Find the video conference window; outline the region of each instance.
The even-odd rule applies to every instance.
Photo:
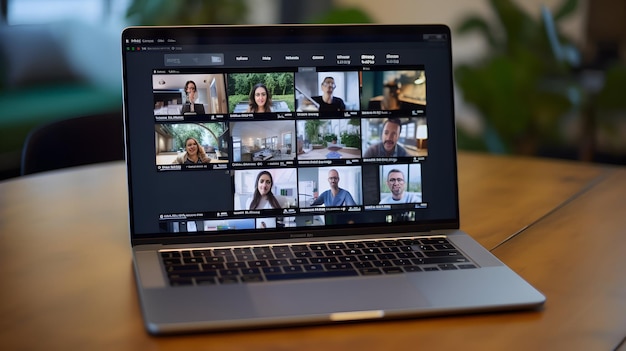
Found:
[[[357,206],[362,204],[362,171],[360,166],[342,166],[340,167],[322,167],[300,168],[298,172],[298,194],[300,207],[336,207]]]
[[[294,73],[290,72],[279,72],[275,73],[233,73],[227,75],[229,110],[232,113],[259,113],[282,112],[291,112],[295,111],[294,102]]]
[[[359,111],[359,84],[357,72],[313,72],[299,72],[295,73],[296,107],[296,112],[324,112],[355,111]]]
[[[361,77],[361,110],[411,110],[424,111],[426,104],[426,75],[424,70],[399,70],[397,71],[363,71]]]
[[[228,163],[228,148],[229,136],[227,123],[221,122],[213,122],[209,123],[190,123],[168,124],[155,124],[156,165],[170,165],[174,164],[187,165],[224,163]]]
[[[422,203],[422,189],[421,164],[413,164],[405,165],[384,165],[379,167],[380,174],[379,175],[380,182],[379,186],[380,192],[380,199],[379,204],[393,204]]]
[[[428,135],[427,129],[426,117],[408,118],[400,118],[392,117],[390,118],[366,118],[361,120],[364,137],[362,142],[363,158],[366,159],[382,157],[384,158],[401,157],[423,157],[428,155],[427,142]]]
[[[318,226],[322,226],[326,223],[324,215],[299,215],[301,216],[287,217],[279,218],[279,222],[281,223],[283,227],[303,227]]]
[[[294,147],[295,125],[294,121],[243,121],[230,123],[233,142],[233,162],[283,161],[293,161],[295,157]]]
[[[255,229],[255,219],[220,219],[218,220],[207,220],[203,221],[203,231],[208,232],[214,231],[229,230],[234,230]]]
[[[411,222],[415,222],[417,217],[416,215],[416,211],[412,210],[408,210],[404,211],[396,211],[392,212],[388,211],[378,211],[356,212],[337,212],[325,214],[326,224],[333,225],[348,225],[368,223],[392,223]]]
[[[226,92],[226,87],[223,74],[158,74],[152,76],[153,83],[154,107],[154,115],[192,115],[215,114],[227,113]]]
[[[282,168],[278,169],[271,169],[265,170],[261,169],[251,170],[234,170],[234,177],[235,191],[234,200],[234,210],[264,210],[293,208],[298,206],[297,185],[297,172],[295,168]]]
[[[300,120],[296,122],[298,139],[297,140],[297,154],[299,160],[345,159],[353,159],[361,157],[361,131],[360,126],[361,122],[359,118],[351,118],[349,119],[316,119]]]
[[[277,218],[273,217],[267,217],[263,218],[256,218],[255,220],[257,229],[268,229],[277,228]]]
[[[171,221],[159,223],[161,232],[174,233],[219,232],[217,231],[237,230],[270,229],[289,227],[297,227],[320,226],[325,225],[325,216],[321,215],[299,215],[301,216],[252,218],[232,219],[202,220],[192,221]]]

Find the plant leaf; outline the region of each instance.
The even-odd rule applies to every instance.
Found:
[[[490,0],[490,4],[495,12],[502,27],[506,33],[507,39],[506,43],[507,47],[507,52],[515,52],[518,47],[527,45],[530,41],[531,43],[537,35],[537,30],[539,26],[536,21],[519,7],[512,0]]]
[[[332,9],[326,13],[322,17],[314,18],[308,23],[329,24],[354,23],[374,23],[373,19],[365,12],[361,9],[356,7],[338,7]]]
[[[560,7],[555,11],[554,20],[556,22],[560,21],[562,19],[567,17],[573,13],[577,9],[578,5],[578,0],[564,0]]]

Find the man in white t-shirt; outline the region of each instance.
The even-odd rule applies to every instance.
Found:
[[[415,193],[405,192],[406,182],[403,172],[397,169],[393,169],[388,172],[387,179],[387,185],[392,194],[380,200],[380,204],[389,204],[412,203],[421,203],[422,199],[421,194]]]

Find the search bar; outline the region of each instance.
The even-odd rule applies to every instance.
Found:
[[[165,66],[209,66],[224,65],[224,55],[220,53],[212,53],[208,54],[164,54],[164,62]]]

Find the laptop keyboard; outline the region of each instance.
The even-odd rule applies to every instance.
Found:
[[[394,274],[409,272],[451,270],[477,268],[474,264],[468,259],[443,236],[430,237],[406,238],[379,240],[352,241],[264,246],[178,250],[162,250],[160,254],[171,286],[175,286],[247,283],[296,279],[321,278]]]

